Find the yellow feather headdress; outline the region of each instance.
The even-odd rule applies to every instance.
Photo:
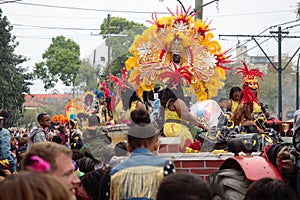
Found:
[[[188,82],[199,100],[203,100],[207,99],[211,96],[217,95],[217,90],[221,88],[224,84],[225,76],[225,69],[229,69],[222,65],[231,62],[227,59],[231,56],[226,56],[226,52],[221,52],[221,46],[218,41],[214,40],[214,36],[210,31],[209,24],[200,20],[195,21],[192,15],[188,15],[190,7],[185,13],[182,8],[178,12],[178,6],[175,14],[168,9],[171,15],[162,17],[158,19],[156,13],[152,13],[152,21],[147,21],[153,24],[141,34],[143,35],[136,36],[134,41],[129,50],[134,56],[130,57],[126,62],[126,69],[131,73],[128,81],[137,86],[139,91],[148,90],[152,89],[155,83],[160,83],[165,84],[173,80],[180,81],[180,76]],[[173,54],[178,54],[181,58],[179,67],[172,62]]]

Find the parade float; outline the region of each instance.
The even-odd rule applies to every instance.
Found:
[[[103,129],[109,133],[114,143],[126,140],[126,135],[128,128],[126,119],[124,120],[126,113],[123,109],[121,94],[128,86],[137,91],[141,98],[144,91],[153,91],[157,85],[175,84],[182,83],[182,87],[192,96],[193,104],[191,108],[191,113],[207,124],[208,131],[200,133],[197,142],[202,143],[197,150],[192,148],[183,153],[179,153],[179,143],[178,138],[160,138],[160,146],[157,155],[174,161],[177,171],[191,172],[212,183],[216,186],[224,173],[226,177],[224,181],[234,181],[240,177],[248,183],[242,191],[243,193],[250,182],[267,174],[272,178],[282,179],[276,168],[264,157],[259,157],[260,153],[267,144],[278,141],[277,134],[271,131],[267,133],[267,137],[259,137],[238,132],[239,137],[232,135],[227,130],[232,128],[232,124],[226,120],[220,107],[211,98],[217,95],[218,89],[223,87],[227,68],[226,64],[231,62],[228,55],[226,55],[227,51],[223,51],[218,41],[214,39],[210,22],[193,19],[193,14],[189,16],[189,10],[177,7],[175,12],[169,11],[170,15],[158,18],[156,13],[152,14],[151,26],[140,35],[136,36],[129,50],[132,54],[126,62],[126,70],[123,68],[121,78],[111,75],[106,79],[114,88],[113,92],[108,93],[107,86],[104,82],[99,83],[96,89],[91,93],[86,93],[82,100],[73,100],[66,108],[67,115],[75,117],[83,128],[88,115],[93,112],[101,116]],[[240,142],[229,152],[227,147],[232,138],[237,138]],[[258,164],[264,167],[264,173],[256,173],[258,169],[251,173],[251,169]],[[172,61],[174,53],[180,57],[180,63]],[[240,189],[235,187],[232,191],[236,192]],[[236,176],[235,180],[232,176]]]

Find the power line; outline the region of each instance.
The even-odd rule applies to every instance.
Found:
[[[104,31],[108,29],[92,28],[87,28],[71,27],[61,27],[45,26],[32,25],[20,24],[12,24],[12,26],[17,26],[33,28],[46,29],[52,29],[67,30],[84,31],[88,30],[89,31]],[[143,30],[140,28],[132,28],[129,30]],[[112,31],[118,31],[121,29],[109,29]]]
[[[251,48],[246,50],[246,51],[243,52],[239,54],[232,58],[232,60],[233,60],[245,54],[258,47],[259,46],[255,46]],[[266,42],[272,38],[269,38],[259,43],[260,45]],[[251,41],[250,39],[249,41]]]
[[[10,0],[6,1],[1,1],[0,4],[11,3],[16,3],[18,1],[22,1],[20,0]]]
[[[127,13],[144,14],[151,14],[154,12],[146,11],[138,11],[120,10],[114,10],[100,9],[82,8],[76,7],[60,6],[45,4],[28,3],[22,2],[15,2],[19,4],[34,6],[45,7],[57,8],[61,9],[65,9],[79,10],[88,11],[104,12],[117,13]],[[170,14],[167,12],[157,12],[157,14]]]
[[[154,12],[150,11],[141,11],[123,10],[118,10],[100,9],[84,8],[65,6],[60,6],[45,4],[30,3],[20,2],[20,0],[19,0],[14,3],[25,5],[42,7],[46,7],[64,9],[78,10],[87,11],[103,12],[118,13],[125,13],[144,14],[151,14]],[[232,14],[224,15],[212,16],[215,17],[220,17],[235,16],[250,15],[265,14],[274,13],[285,12],[289,12],[293,10],[278,10],[276,11],[271,11],[253,12],[246,13]],[[158,14],[171,14],[168,12],[155,12]]]
[[[98,31],[102,30],[98,28],[97,29],[93,28],[86,28],[70,27],[58,27],[42,26],[33,25],[17,24],[11,24],[14,26],[30,27],[35,28],[50,29],[54,29],[69,30],[93,30],[91,31],[96,30],[100,30]]]
[[[292,23],[299,21],[299,19],[297,19],[295,20],[286,22],[274,25],[271,26],[262,31],[258,34],[258,36],[262,34],[268,30],[271,29],[276,28],[276,27]],[[235,46],[234,46],[228,49],[233,49],[228,52],[228,54],[229,54],[237,49],[238,47],[243,46],[247,44],[249,42],[253,40],[247,40],[246,42],[242,44],[237,46],[237,47]],[[284,31],[286,29],[285,27]],[[219,36],[220,38],[220,35]]]

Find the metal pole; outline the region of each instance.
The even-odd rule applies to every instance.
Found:
[[[202,9],[203,5],[203,0],[195,0],[195,7],[197,8],[201,8],[197,11],[200,11],[195,15],[195,19],[201,19],[202,21],[203,15],[203,7]]]
[[[107,68],[108,66],[107,73],[109,74],[111,69],[110,66],[111,55],[110,53],[111,49],[110,40],[110,19],[111,15],[109,13],[107,17],[108,34],[107,42],[108,48],[108,56],[107,61],[108,59],[107,64]]]
[[[297,62],[296,71],[296,110],[300,109],[299,108],[299,67],[300,53],[299,53]]]
[[[281,120],[282,120],[282,68],[281,61],[282,63],[281,50],[281,45],[282,37],[281,26],[279,26],[278,29],[278,119]]]

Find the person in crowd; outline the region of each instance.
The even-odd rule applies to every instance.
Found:
[[[197,176],[191,173],[176,173],[174,174],[170,174],[169,176],[165,177],[160,186],[158,192],[156,200],[161,200],[178,199],[183,200],[211,200],[212,198],[212,193],[208,185],[205,181],[201,179]]]
[[[128,143],[127,150],[131,153],[130,157],[112,169],[111,174],[111,190],[110,199],[114,200],[119,199],[155,199],[158,188],[164,176],[175,171],[173,163],[162,158],[156,156],[151,153],[157,150],[158,146],[158,133],[152,126],[147,123],[139,123],[141,124],[136,124],[131,127],[128,132]]]
[[[126,156],[128,155],[127,147],[127,143],[125,142],[120,142],[116,144],[114,149],[115,153],[115,155],[119,157]]]
[[[93,137],[102,133],[101,129],[100,128],[100,117],[98,115],[94,114],[88,117],[88,126],[83,132],[83,139],[87,139],[88,138]]]
[[[189,129],[192,125],[198,127],[202,129],[206,129],[206,127],[194,116],[190,113],[187,105],[183,100],[183,94],[182,87],[179,85],[175,86],[169,86],[162,91],[161,101],[161,105],[164,109],[164,116],[165,122],[163,132],[166,137],[180,137],[181,143],[180,147],[182,152],[185,152],[186,147],[193,143],[193,137]]]
[[[70,148],[72,149],[76,149],[81,150],[83,146],[83,144],[80,134],[76,133],[74,133],[70,139]]]
[[[259,88],[260,90],[258,79],[261,79],[263,82],[263,73],[257,69],[251,69],[249,70],[245,62],[242,62],[244,66],[244,68],[237,68],[238,72],[236,73],[239,74],[239,73],[243,75],[242,78],[243,83],[242,87],[241,98],[242,99],[245,92],[243,91],[247,91],[247,93],[252,93],[253,103],[253,112],[252,114],[256,120],[257,125],[262,129],[266,128],[265,124],[266,120],[270,117],[266,107],[262,102],[259,102],[258,98]]]
[[[12,153],[15,159],[16,155],[16,151],[18,147],[18,142],[16,137],[14,133],[11,132],[10,135],[11,141],[10,139],[10,143],[11,149],[10,150]]]
[[[59,178],[64,184],[67,188],[69,193],[73,196],[74,200],[76,198],[75,194],[77,189],[80,185],[80,180],[74,172],[74,166],[72,162],[72,151],[65,146],[52,142],[39,142],[34,144],[25,152],[21,167],[22,170],[33,171],[41,173],[47,173],[55,176]]]
[[[61,136],[59,135],[54,135],[52,139],[52,143],[53,142],[60,144],[63,144],[63,140]]]
[[[127,143],[125,142],[120,142],[116,144],[114,150],[115,154],[108,163],[108,167],[111,168],[115,167],[117,165],[122,162],[126,159],[127,159],[128,154],[129,152],[127,150]]]
[[[137,92],[132,89],[128,87],[127,86],[121,94],[121,98],[123,107],[124,112],[125,110],[125,115],[123,120],[126,122],[131,123],[131,119],[130,114],[133,110],[142,109],[146,110],[146,107],[142,100],[138,95]]]
[[[9,163],[7,159],[5,160],[0,160],[0,182],[1,182],[8,176],[12,175],[12,174],[9,169],[10,169]]]
[[[241,88],[236,86],[237,87],[233,87],[230,89],[229,98],[226,105],[227,111],[232,112],[230,113],[234,113],[234,112],[236,109],[239,103],[240,99],[241,92]]]
[[[8,112],[5,110],[1,109],[0,112],[0,161],[3,160],[7,160],[9,164],[9,169],[13,174],[16,170],[16,166],[17,167],[14,157],[11,151],[11,136],[9,131],[5,128],[8,118]]]
[[[217,102],[218,102],[218,104],[223,112],[226,112],[227,110],[226,105],[227,107],[227,99],[223,97],[220,97]]]
[[[39,124],[39,125],[34,127],[30,133],[29,140],[27,146],[28,150],[32,144],[40,142],[44,142],[47,141],[47,131],[50,126],[50,117],[49,115],[45,113],[42,113],[38,115],[37,120]]]
[[[61,181],[57,177],[46,174],[42,174],[34,172],[20,172],[20,174],[7,177],[4,181],[0,183],[0,199],[11,199],[34,200],[38,199],[42,200],[72,200],[72,197]]]
[[[105,149],[110,148],[111,142],[111,138],[105,133],[101,130],[100,124],[100,120],[99,116],[95,115],[92,115],[88,117],[88,125],[87,129],[83,131],[83,145],[84,143],[83,152],[84,152],[86,156],[91,158],[96,162],[101,165],[103,165],[103,154],[105,150]]]
[[[86,174],[85,175],[82,179],[82,184],[83,188],[89,196],[91,200],[109,200],[110,198],[110,172],[109,170],[99,169],[98,170],[94,170]]]
[[[83,154],[80,150],[76,149],[71,149],[72,151],[72,160],[76,161],[79,160],[79,159],[84,157],[85,156],[84,153]]]
[[[77,161],[72,160],[72,162],[74,166],[74,171],[77,176],[77,177],[81,179],[85,174],[84,172],[81,172],[76,162]]]
[[[93,160],[91,158],[87,157],[82,157],[84,158],[81,158],[77,160],[76,159],[76,164],[77,164],[81,172],[87,173],[94,170],[95,168],[95,164]]]
[[[257,126],[258,125],[254,122],[252,114],[253,112],[253,108],[252,93],[248,93],[246,90],[245,92],[242,99],[241,98],[241,102],[238,106],[234,112],[232,116],[232,121],[233,121],[235,126],[241,126],[245,132],[250,133],[260,133],[260,134],[264,133],[264,130],[263,130]]]
[[[298,199],[296,194],[294,190],[288,184],[283,182],[279,180],[268,178],[263,178],[254,182],[248,187],[244,200],[265,200],[269,199],[276,200],[281,200],[285,199],[292,200],[296,200]]]
[[[27,147],[28,138],[24,137],[21,137],[18,141],[18,148],[16,150],[16,154],[18,169],[19,169],[21,161],[22,161],[23,156],[26,151]]]

